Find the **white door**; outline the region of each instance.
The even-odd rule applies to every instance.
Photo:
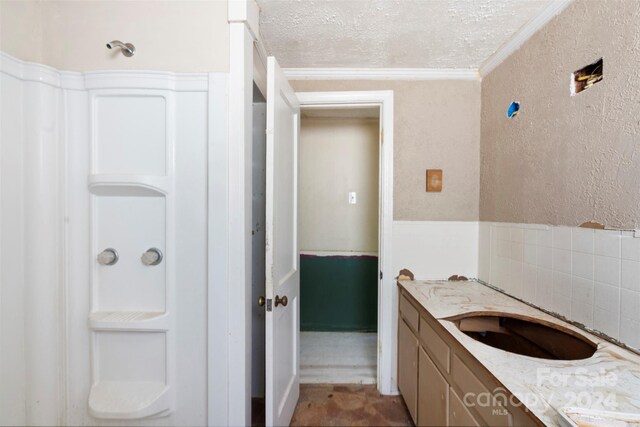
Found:
[[[269,56],[267,66],[266,176],[266,279],[265,284],[266,300],[266,397],[266,426],[289,426],[299,395],[299,264],[297,222],[298,139],[299,129],[299,104],[294,92],[274,58]]]

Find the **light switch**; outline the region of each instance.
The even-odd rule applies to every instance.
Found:
[[[356,192],[349,192],[348,199],[348,203],[351,204],[355,204],[357,203],[356,198]]]

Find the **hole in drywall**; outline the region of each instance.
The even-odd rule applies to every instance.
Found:
[[[508,118],[511,118],[517,115],[520,109],[520,103],[516,101],[513,101],[510,105],[508,109],[507,114]]]
[[[603,79],[603,60],[601,57],[599,60],[580,69],[572,73],[571,86],[571,97],[589,88]]]

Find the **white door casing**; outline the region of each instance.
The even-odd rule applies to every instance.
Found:
[[[289,425],[299,396],[299,268],[297,218],[298,144],[300,107],[297,98],[274,57],[269,57],[267,63],[266,190],[266,276],[265,284],[266,302],[266,400],[266,425]],[[286,298],[286,303],[282,303],[280,298]]]
[[[397,387],[397,315],[398,293],[394,278],[392,254],[393,204],[393,170],[394,100],[393,91],[340,91],[338,92],[296,92],[297,98],[303,108],[325,109],[371,107],[379,106],[381,131],[380,140],[380,164],[379,169],[380,183],[379,204],[379,261],[380,271],[385,274],[380,278],[378,293],[378,389],[382,395],[399,395]]]

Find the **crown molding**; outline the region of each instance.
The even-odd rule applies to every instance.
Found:
[[[442,69],[420,68],[284,68],[283,70],[286,77],[291,80],[463,80],[480,81],[480,76],[477,69]]]
[[[573,0],[552,0],[540,13],[524,25],[504,44],[486,60],[483,63],[478,70],[480,77],[485,77],[512,54],[516,51],[537,32],[541,29],[551,20],[565,9]]]

